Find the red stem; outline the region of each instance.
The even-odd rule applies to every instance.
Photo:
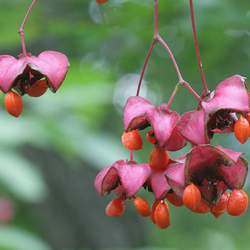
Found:
[[[136,96],[139,96],[142,83],[145,73],[148,63],[153,51],[155,44],[159,42],[167,51],[169,55],[172,62],[173,62],[177,75],[179,83],[180,82],[184,82],[183,78],[178,65],[172,52],[168,45],[164,40],[159,34],[159,27],[158,29],[159,23],[159,19],[158,4],[158,0],[154,0],[154,37],[147,54],[145,59],[143,65],[141,72],[138,86]]]
[[[32,1],[26,13],[22,23],[19,29],[19,32],[21,40],[22,52],[24,56],[27,56],[27,51],[25,41],[25,34],[24,29],[27,21],[32,11],[33,7],[35,4],[37,0],[32,0]]]
[[[174,65],[178,79],[178,80],[180,83],[184,82],[183,78],[178,65],[174,56],[173,53],[164,39],[159,35],[157,37],[157,41],[159,41],[159,42],[166,50],[170,57],[170,58]]]
[[[167,107],[169,110],[175,97],[179,89],[179,86],[183,86],[184,87],[195,97],[198,102],[202,101],[201,100],[200,96],[198,94],[190,85],[190,84],[185,81],[181,82],[177,83],[177,84],[174,89],[171,95],[167,104]]]
[[[205,74],[203,68],[201,56],[200,52],[198,39],[197,34],[195,19],[195,15],[194,11],[193,0],[189,0],[190,9],[190,13],[192,25],[192,29],[193,33],[195,47],[196,55],[198,63],[199,70],[201,77],[203,88],[203,95],[205,95],[210,92],[209,91],[205,76]]]
[[[177,63],[173,53],[165,40],[160,36],[159,31],[159,27],[158,29],[159,23],[158,2],[158,0],[154,0],[154,36],[149,49],[145,58],[141,72],[138,86],[136,96],[139,96],[142,83],[148,63],[153,51],[154,47],[156,43],[160,43],[165,49],[169,55],[170,58],[173,63],[178,79],[178,83],[173,92],[169,100],[167,106],[168,104],[169,108],[173,101],[176,94],[177,94],[179,85],[183,86],[188,89],[191,94],[199,101],[200,101],[200,97],[192,87],[184,80],[179,67]]]
[[[134,151],[130,150],[130,161],[133,161],[133,152]]]
[[[139,82],[137,89],[136,97],[137,96],[139,96],[142,83],[145,73],[149,60],[153,51],[153,49],[156,43],[156,40],[154,39],[151,44],[146,56],[146,57],[144,61],[143,67],[141,71]]]
[[[158,0],[154,0],[154,37],[152,42],[151,43],[150,47],[148,51],[145,59],[143,65],[140,76],[139,83],[137,89],[136,96],[139,96],[142,83],[149,60],[153,51],[154,47],[157,42],[157,37],[159,33],[159,27],[158,29],[159,24],[159,20],[158,5]]]
[[[182,84],[181,82],[182,86],[183,86],[195,97],[198,102],[202,101],[201,100],[201,97],[199,95],[191,86],[188,82],[184,81]]]
[[[167,108],[170,109],[170,105],[171,106],[174,99],[177,93],[179,88],[179,84],[177,84],[174,89],[174,90],[171,95],[167,104]]]
[[[154,38],[156,38],[158,36],[159,32],[159,27],[158,29],[159,25],[159,19],[158,4],[158,0],[154,0]]]

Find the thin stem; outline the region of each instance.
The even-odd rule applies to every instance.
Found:
[[[133,152],[134,151],[130,150],[130,161],[133,161]]]
[[[159,17],[158,4],[158,0],[154,0],[154,37],[156,38],[158,36],[159,32],[159,27],[158,29],[159,25]]]
[[[151,43],[150,47],[148,51],[145,59],[144,62],[141,72],[139,82],[137,89],[136,97],[137,96],[139,96],[142,83],[145,73],[149,60],[153,51],[153,49],[156,43],[156,42],[155,38]]]
[[[157,37],[159,33],[159,21],[158,4],[158,0],[154,0],[154,36],[153,40],[150,45],[150,47],[148,51],[145,59],[143,65],[140,75],[140,77],[137,89],[136,96],[139,96],[142,83],[145,73],[148,63],[153,51],[154,47],[157,42]]]
[[[194,11],[193,0],[189,0],[190,12],[191,20],[192,24],[192,28],[194,40],[196,55],[198,63],[199,70],[201,77],[203,88],[203,95],[205,95],[210,92],[209,91],[205,76],[205,74],[203,68],[201,56],[200,52],[198,39],[197,34],[195,19],[195,15]]]
[[[170,109],[171,106],[178,91],[180,86],[182,86],[186,88],[197,100],[199,103],[201,100],[201,99],[197,92],[190,86],[190,84],[185,81],[177,83],[171,95],[167,104],[167,108]]]
[[[167,104],[167,107],[169,110],[175,97],[179,89],[180,84],[178,83],[177,83],[171,95]]]
[[[191,86],[188,82],[185,81],[180,84],[185,87],[196,99],[199,103],[201,101],[201,97],[199,95]]]
[[[178,83],[175,88],[168,102],[168,107],[170,107],[172,103],[180,85],[183,86],[188,89],[191,94],[200,102],[200,97],[195,90],[191,87],[189,83],[188,83],[184,80],[179,67],[177,63],[173,53],[165,40],[160,36],[158,27],[159,23],[158,1],[159,0],[154,0],[154,37],[146,56],[141,72],[138,86],[136,96],[139,96],[142,83],[149,60],[151,56],[156,43],[160,43],[165,49],[169,55],[170,58],[173,63],[178,79]]]
[[[159,41],[159,42],[166,50],[170,57],[170,58],[174,65],[175,69],[178,79],[178,80],[180,83],[184,82],[184,80],[181,73],[178,65],[172,51],[171,50],[168,45],[163,38],[159,35],[157,37],[157,41]]]
[[[19,32],[21,40],[22,51],[24,56],[27,56],[27,52],[25,42],[25,34],[24,29],[27,21],[32,11],[33,7],[35,4],[37,0],[32,0],[32,1],[28,9],[21,25],[19,29]]]

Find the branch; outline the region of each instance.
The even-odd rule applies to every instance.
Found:
[[[168,102],[168,107],[170,107],[174,99],[174,98],[178,91],[180,85],[186,87],[184,88],[188,89],[191,94],[200,102],[200,97],[195,90],[191,87],[189,83],[188,83],[184,80],[179,67],[172,51],[165,40],[160,36],[158,27],[159,21],[158,4],[158,0],[154,0],[154,36],[149,49],[146,56],[141,72],[138,86],[136,96],[139,96],[142,83],[148,63],[151,56],[154,48],[157,43],[160,43],[167,52],[174,66],[177,75],[178,81],[178,82]]]

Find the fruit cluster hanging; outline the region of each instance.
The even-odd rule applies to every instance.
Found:
[[[31,53],[27,52],[25,41],[24,27],[28,19],[36,0],[33,0],[21,25],[19,31],[21,41],[22,53],[16,58],[10,55],[0,55],[0,88],[3,93],[5,93],[5,107],[8,113],[18,118],[21,115],[23,108],[22,96],[26,95],[26,94],[32,97],[39,97],[43,95],[49,87],[54,92],[56,92],[63,82],[68,71],[69,65],[69,61],[65,55],[56,51],[45,51],[34,57]]]
[[[246,87],[245,78],[239,75],[234,75],[220,82],[214,90],[209,92],[202,65],[195,25],[193,2],[189,0],[191,18],[197,58],[202,81],[203,89],[201,96],[196,93],[189,83],[184,80],[174,56],[168,45],[158,32],[158,0],[154,0],[154,37],[144,62],[136,96],[129,97],[125,106],[123,116],[124,132],[121,139],[123,146],[130,151],[130,160],[119,160],[99,172],[95,180],[95,188],[100,195],[105,195],[113,192],[116,197],[106,206],[106,215],[117,217],[124,213],[126,200],[131,200],[139,214],[145,217],[151,217],[152,222],[160,228],[167,228],[170,224],[168,201],[176,207],[184,205],[194,213],[211,213],[217,218],[226,211],[233,216],[239,216],[247,210],[248,204],[248,196],[243,190],[248,170],[248,163],[243,157],[241,152],[237,152],[219,145],[215,146],[211,144],[214,134],[219,133],[234,133],[236,138],[240,143],[244,143],[248,140],[250,133],[250,121],[249,94]],[[160,44],[168,53],[177,73],[178,82],[168,102],[155,107],[149,100],[139,96],[143,77],[152,52],[156,44]],[[197,109],[182,114],[171,110],[171,105],[180,87],[186,88],[197,100]],[[143,148],[143,141],[139,131],[149,128],[146,139],[153,147],[147,163],[138,163],[133,160],[133,152]],[[155,200],[151,207],[144,198],[136,195],[142,188],[154,194]],[[177,151],[185,147],[189,142],[192,146],[190,152],[177,158],[170,158],[169,151]],[[101,4],[109,1],[96,1]]]

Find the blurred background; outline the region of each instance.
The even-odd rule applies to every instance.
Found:
[[[249,213],[239,218],[233,218],[225,215],[215,220],[210,214],[204,215],[191,214],[187,209],[170,207],[171,215],[171,227],[166,230],[159,230],[148,220],[138,216],[129,202],[125,216],[120,219],[107,218],[104,214],[104,209],[111,197],[99,198],[93,187],[93,181],[98,170],[116,160],[129,158],[129,154],[120,143],[120,137],[122,133],[122,110],[127,97],[135,94],[139,73],[152,36],[153,22],[153,0],[112,0],[105,6],[97,6],[94,0],[44,0],[38,2],[26,27],[27,48],[34,56],[44,50],[57,50],[65,53],[70,59],[71,67],[66,80],[57,94],[49,93],[38,99],[25,96],[25,107],[23,115],[17,120],[6,114],[1,96],[0,130],[0,250],[42,250],[129,249],[214,250],[218,249],[233,250],[248,250],[250,241],[250,217]],[[204,67],[209,85],[211,89],[224,78],[234,74],[250,75],[250,48],[250,6],[248,0],[235,1],[231,0],[197,0],[195,4],[198,30]],[[192,39],[191,28],[187,1],[160,0],[160,32],[173,50],[185,78],[200,93],[201,87]],[[167,101],[177,81],[173,67],[165,51],[158,46],[154,52],[143,84],[142,95],[148,97],[156,104]],[[17,32],[30,0],[0,0],[0,54],[10,54],[16,56],[20,53],[20,44]],[[173,104],[173,108],[180,112],[194,108],[196,104],[193,98],[182,88]],[[230,135],[216,137],[214,142],[245,152],[246,158],[250,159],[249,142],[242,146]],[[151,146],[145,146],[144,150],[136,154],[136,160],[143,162],[147,161]]]

